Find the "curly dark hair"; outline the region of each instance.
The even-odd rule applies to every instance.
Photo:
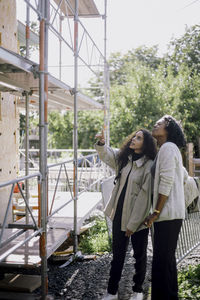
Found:
[[[166,127],[165,128],[168,134],[167,141],[172,142],[176,144],[178,148],[181,148],[186,146],[186,142],[182,127],[181,126],[180,121],[179,123],[176,119],[169,115],[164,115],[163,118],[164,119],[166,123]]]
[[[128,156],[133,154],[134,152],[134,150],[129,148],[130,145],[133,137],[135,136],[137,132],[142,131],[143,133],[144,139],[142,153],[149,159],[154,160],[155,156],[156,156],[157,152],[156,144],[154,139],[149,131],[145,129],[140,129],[135,132],[134,132],[127,137],[121,147],[119,152],[118,161],[120,168],[120,170],[127,164],[128,160]]]

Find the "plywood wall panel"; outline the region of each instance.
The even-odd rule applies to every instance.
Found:
[[[19,135],[19,114],[16,105],[16,97],[8,93],[0,93],[0,182],[4,182],[13,179],[17,177],[18,169],[18,153],[19,141],[18,143]],[[16,7],[16,0],[0,0],[0,46],[13,51],[17,52],[17,30]],[[0,189],[0,204],[2,209],[0,211],[0,223],[2,223],[8,202],[11,186],[7,188]],[[9,216],[8,221],[12,221],[12,204],[9,210]]]

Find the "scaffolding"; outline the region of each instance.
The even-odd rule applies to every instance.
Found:
[[[7,246],[10,241],[15,239],[21,235],[22,239],[15,247],[8,249],[0,256],[0,262],[3,262],[8,255],[18,248],[39,235],[39,239],[41,263],[41,282],[42,290],[41,295],[44,300],[48,292],[47,259],[49,255],[47,252],[47,241],[48,209],[47,205],[48,201],[48,183],[47,181],[49,169],[47,165],[47,142],[48,120],[48,110],[55,109],[74,109],[74,124],[73,143],[74,147],[73,170],[73,192],[70,201],[73,200],[74,206],[74,226],[73,230],[74,234],[74,255],[77,251],[77,236],[78,232],[77,223],[77,203],[79,194],[78,189],[78,159],[77,155],[78,147],[78,110],[89,109],[104,109],[104,129],[106,132],[106,138],[109,142],[109,78],[108,74],[109,70],[106,56],[107,4],[107,0],[104,1],[104,6],[105,12],[103,16],[100,15],[93,0],[24,0],[26,7],[26,58],[0,46],[0,91],[4,92],[8,92],[21,97],[18,104],[19,107],[25,107],[26,115],[25,164],[26,173],[24,177],[0,184],[0,188],[7,186],[11,186],[10,194],[6,213],[1,228],[0,243],[1,247]],[[80,92],[78,88],[78,61],[81,61],[94,75],[99,76],[99,68],[103,68],[104,78],[103,82],[104,88],[104,106]],[[29,174],[29,112],[32,107],[39,111],[39,131],[40,149],[39,172],[33,174]],[[25,202],[26,212],[26,219],[25,223],[19,222],[7,225],[7,213],[11,203],[15,185],[17,185],[19,191]],[[104,53],[101,52],[82,22],[80,17],[103,17],[104,23]],[[59,80],[50,74],[48,68],[48,54],[49,32],[51,31],[59,41]],[[62,45],[67,46],[73,54],[74,58],[74,83],[73,88],[62,81]],[[35,13],[39,21],[39,62],[38,64],[30,60],[31,31],[30,30],[30,15],[31,11]],[[37,181],[38,191],[38,224],[35,220],[29,206],[29,183],[33,178]],[[9,230],[14,228],[19,230],[10,236],[8,240],[4,239],[5,229]],[[64,18],[68,26],[68,35],[65,35],[62,25]],[[19,182],[25,180],[25,195],[23,192]],[[87,52],[82,51],[83,43],[87,44]],[[38,35],[31,34],[36,40]],[[26,236],[27,231],[31,231],[27,238]],[[73,31],[71,25],[73,21]],[[61,165],[65,168],[64,164]]]

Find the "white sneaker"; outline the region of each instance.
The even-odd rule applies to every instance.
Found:
[[[105,296],[101,299],[104,300],[118,300],[118,293],[115,295],[107,293],[108,294],[104,295]]]
[[[134,293],[130,299],[131,300],[143,300],[143,293],[139,293],[135,292]]]

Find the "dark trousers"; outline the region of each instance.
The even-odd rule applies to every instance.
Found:
[[[121,220],[116,216],[113,222],[113,242],[112,246],[113,250],[113,258],[111,263],[110,276],[108,284],[108,293],[112,294],[116,294],[118,289],[118,285],[121,278],[122,271],[129,241],[129,238],[125,236],[125,232],[121,230]],[[133,277],[134,287],[133,285],[133,290],[137,292],[142,292],[142,285],[144,281],[146,272],[147,253],[148,235],[149,229],[145,229],[140,231],[136,232],[131,236],[131,240],[134,253],[133,256],[136,260],[135,265],[135,274]]]
[[[154,223],[154,239],[153,252],[152,275],[152,291],[151,300],[178,300],[178,294],[177,271],[175,253],[177,245],[178,236],[182,225],[182,220],[178,219],[177,220],[163,221]]]

